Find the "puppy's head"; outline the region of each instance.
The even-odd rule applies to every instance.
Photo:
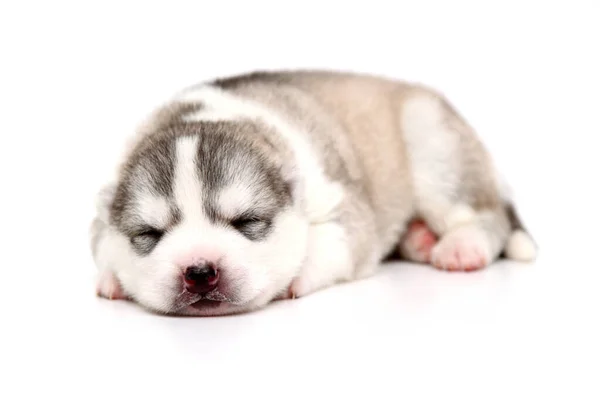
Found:
[[[306,253],[308,222],[301,213],[294,196],[294,180],[285,170],[285,157],[268,139],[263,127],[249,122],[195,122],[164,127],[140,140],[129,154],[122,168],[117,182],[104,191],[98,215],[92,229],[94,257],[105,277],[109,275],[109,286],[142,305],[157,312],[172,314],[216,315],[244,311],[263,306],[286,288],[297,273]]]

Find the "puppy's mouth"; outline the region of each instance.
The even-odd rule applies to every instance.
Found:
[[[186,308],[190,308],[204,313],[214,311],[220,307],[225,306],[228,304],[232,306],[236,304],[236,299],[226,295],[217,289],[206,294],[200,297],[196,296],[188,297],[188,301],[184,301],[178,308],[182,310]]]
[[[218,307],[221,305],[222,301],[204,298],[204,299],[199,300],[191,304],[190,307],[192,307],[199,310],[204,310]]]

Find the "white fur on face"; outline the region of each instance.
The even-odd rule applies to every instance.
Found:
[[[180,137],[176,143],[172,200],[158,197],[141,188],[140,193],[135,195],[137,214],[148,224],[162,227],[167,225],[172,213],[172,205],[177,209],[179,214],[176,224],[172,226],[148,255],[140,256],[132,249],[128,238],[109,225],[103,226],[102,239],[98,242],[97,261],[100,269],[112,271],[126,294],[139,303],[153,310],[169,313],[174,312],[192,314],[219,314],[240,311],[262,306],[287,287],[300,268],[306,252],[308,223],[297,209],[292,208],[279,212],[273,222],[272,230],[264,240],[252,241],[227,224],[216,224],[205,215],[203,187],[197,165],[198,137]],[[214,261],[220,269],[223,286],[218,288],[224,301],[220,307],[200,310],[186,306],[200,299],[198,295],[187,293],[182,286],[185,269],[201,259]],[[238,176],[236,180],[216,194],[220,214],[227,217],[233,217],[257,204],[257,194],[245,176]]]
[[[137,196],[136,203],[136,209],[142,219],[151,226],[164,227],[168,224],[171,212],[167,199],[155,195],[148,192]]]
[[[229,217],[233,217],[249,208],[256,200],[256,196],[250,185],[242,180],[241,180],[227,187],[220,192],[218,202],[222,215]]]
[[[175,201],[181,212],[184,224],[189,221],[191,217],[202,217],[204,213],[202,207],[202,189],[200,179],[197,172],[196,156],[198,151],[198,137],[184,137],[177,139],[176,147],[176,158],[174,184],[173,194]]]

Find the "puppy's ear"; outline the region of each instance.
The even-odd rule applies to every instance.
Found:
[[[106,224],[110,223],[109,222],[110,208],[115,196],[117,187],[117,183],[110,182],[102,187],[96,196],[96,205],[97,219],[98,219]]]
[[[304,190],[304,182],[299,175],[294,165],[291,165],[291,163],[284,163],[279,167],[282,178],[285,183],[287,192],[289,193],[291,198],[294,205],[302,208],[303,197],[302,194]]]
[[[96,295],[112,300],[128,300],[129,298],[124,291],[115,273],[110,269],[111,261],[111,252],[107,252],[103,247],[103,243],[109,234],[110,214],[110,208],[115,196],[117,185],[113,183],[109,183],[103,187],[97,194],[96,199],[96,216],[91,224],[90,231],[90,240],[92,255],[97,264],[99,271],[96,281]]]
[[[327,180],[323,171],[302,171],[295,165],[288,165],[284,164],[281,169],[284,179],[288,185],[294,204],[298,207],[311,223],[321,223],[336,218],[339,207],[343,200],[344,192],[343,188],[339,183]]]
[[[116,184],[110,184],[106,185],[97,193],[96,200],[96,215],[90,225],[89,230],[89,237],[92,254],[94,258],[97,262],[98,250],[100,243],[105,235],[109,225],[110,213],[110,208],[116,192]]]

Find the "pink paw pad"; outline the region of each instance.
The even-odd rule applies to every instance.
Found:
[[[400,243],[400,250],[401,254],[410,260],[413,261],[428,263],[431,257],[431,252],[433,248],[437,243],[438,239],[434,232],[422,221],[418,220],[411,223]]]

